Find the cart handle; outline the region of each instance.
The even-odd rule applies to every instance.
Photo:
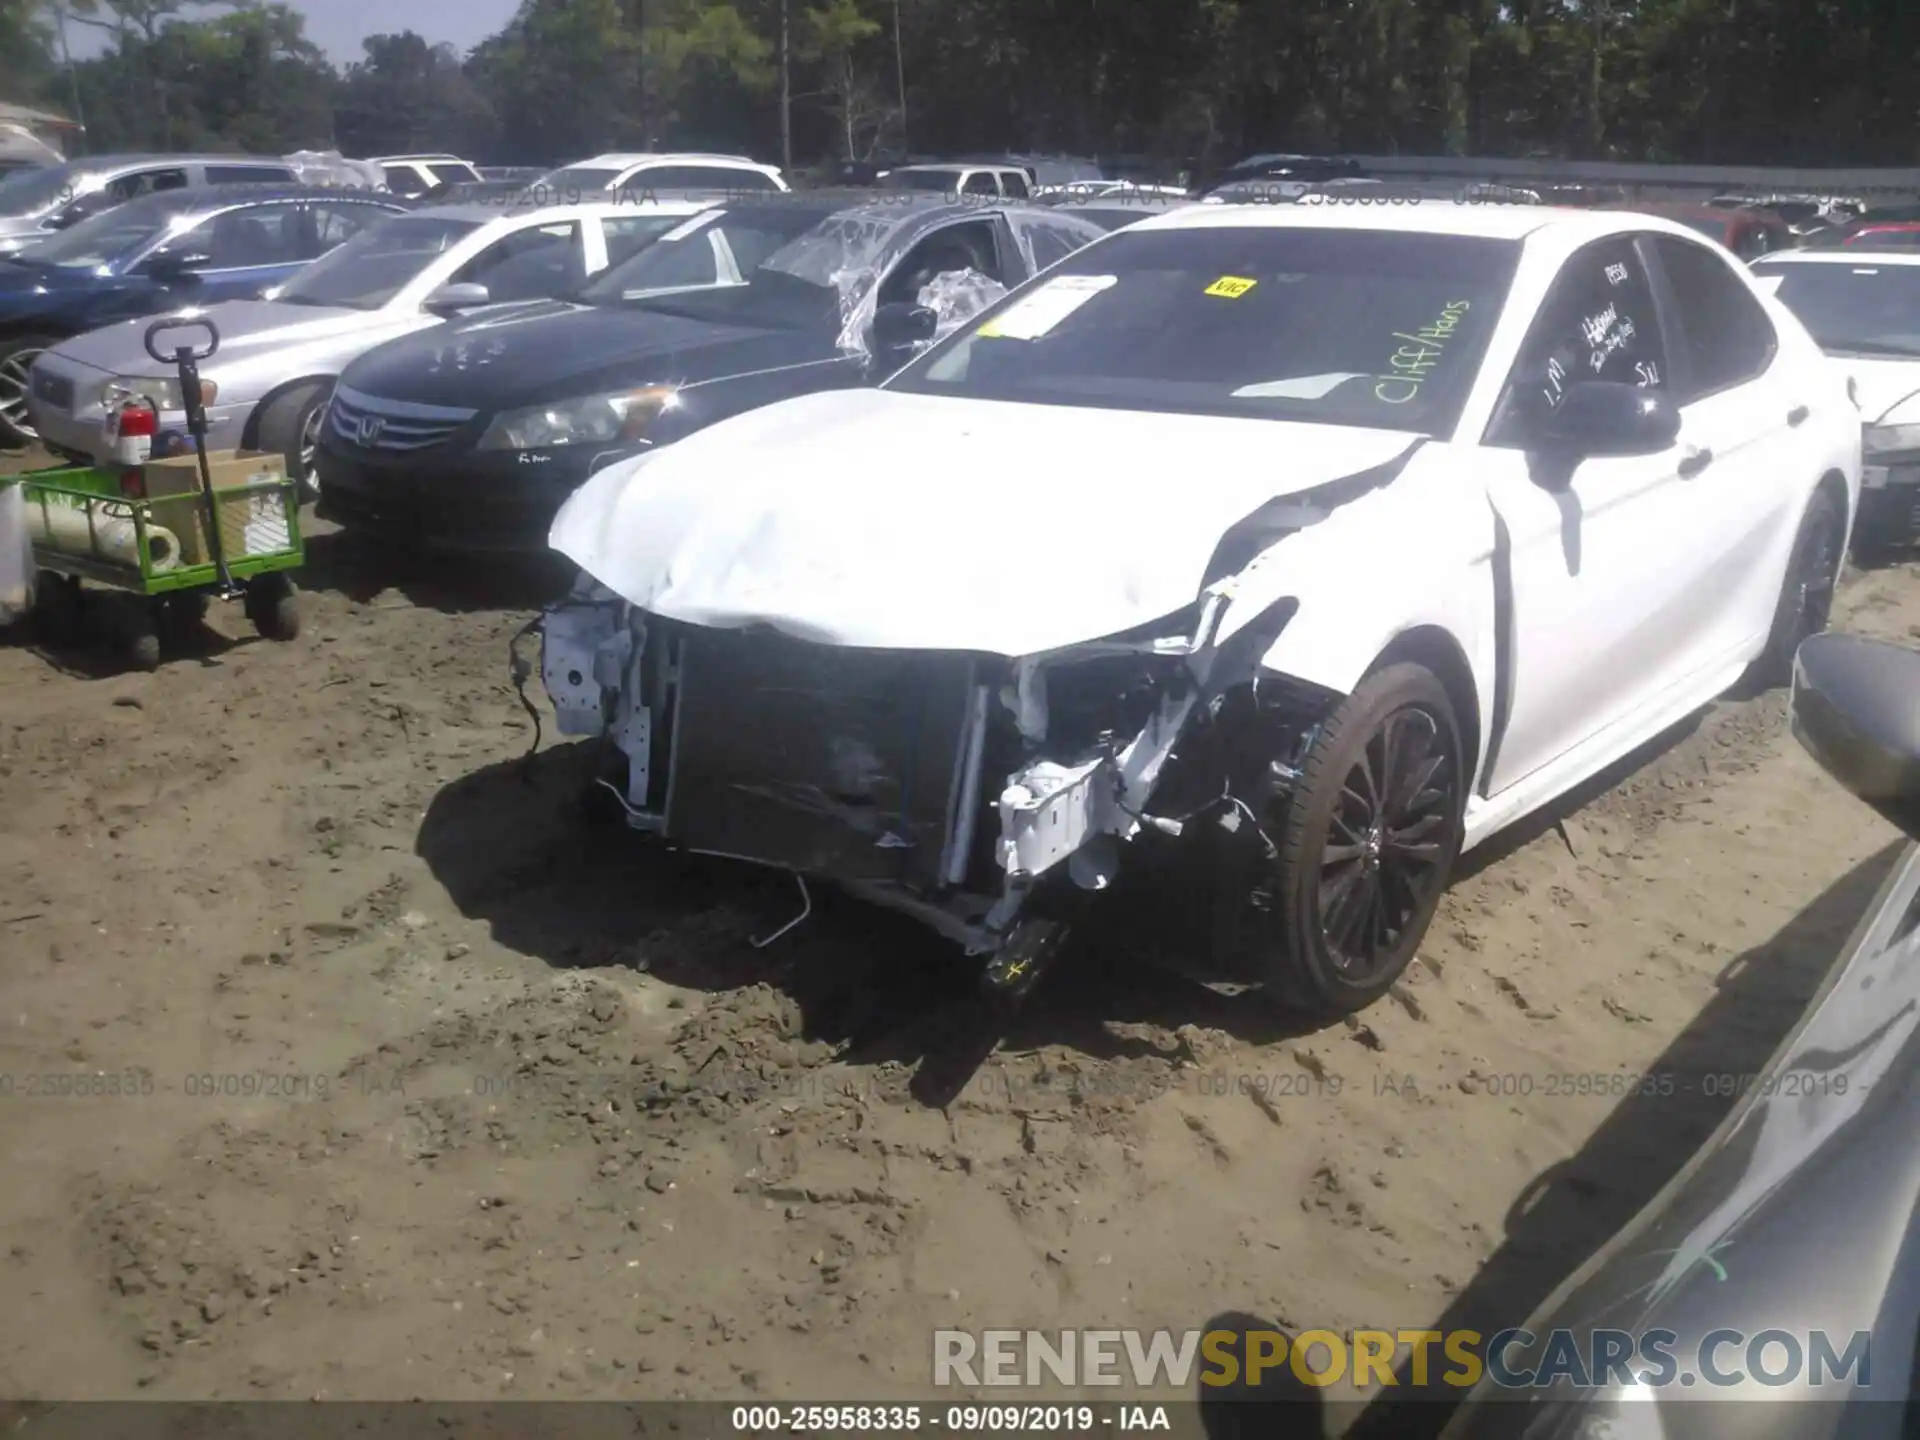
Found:
[[[150,324],[144,332],[143,341],[147,354],[160,363],[175,363],[178,359],[178,348],[188,348],[191,359],[198,361],[211,357],[220,347],[220,334],[211,319],[200,315],[177,314],[159,318]],[[201,328],[206,331],[208,338],[205,348],[179,347],[172,353],[162,352],[156,345],[154,337],[169,330]]]

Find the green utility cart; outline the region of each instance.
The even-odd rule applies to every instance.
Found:
[[[159,664],[162,621],[202,618],[212,598],[242,600],[247,617],[264,638],[289,641],[299,632],[300,615],[291,572],[304,562],[297,481],[275,455],[207,453],[197,363],[218,349],[218,332],[204,316],[171,316],[156,321],[147,329],[147,348],[155,359],[179,366],[193,453],[141,465],[60,468],[19,475],[36,572],[34,616],[49,639],[62,644],[78,635],[83,581],[121,592],[138,602],[125,608],[121,637],[135,665],[151,670]],[[182,344],[169,355],[156,348],[155,336],[167,329],[205,328],[211,341],[201,350]]]

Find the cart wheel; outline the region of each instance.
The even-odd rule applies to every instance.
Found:
[[[161,648],[156,616],[153,606],[146,602],[134,602],[127,607],[122,623],[121,639],[130,661],[138,670],[153,671],[160,666]]]
[[[205,621],[210,609],[210,598],[206,590],[177,591],[166,600],[170,619],[184,631]]]
[[[263,638],[280,641],[290,641],[299,634],[300,618],[297,592],[291,578],[282,571],[256,577],[247,583],[245,606],[247,616]]]
[[[81,606],[80,585],[78,579],[55,572],[42,570],[36,576],[33,615],[38,635],[47,645],[64,646],[74,643],[79,637],[81,626]]]

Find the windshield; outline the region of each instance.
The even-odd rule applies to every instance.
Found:
[[[1776,297],[1794,313],[1824,350],[1834,353],[1920,355],[1920,267],[1903,265],[1788,263],[1752,267],[1757,278],[1781,277]]]
[[[180,198],[189,192],[171,191],[142,197],[97,214],[23,250],[16,258],[26,263],[75,268],[93,268],[114,263],[166,235],[177,224],[182,230],[192,227],[182,212],[190,210],[195,201]]]
[[[962,333],[913,363],[887,384],[895,390],[996,400],[1363,426],[1430,434],[1448,431],[1457,420],[1517,264],[1518,243],[1477,237],[1316,228],[1244,226],[1119,232],[1076,253]]]
[[[302,270],[275,297],[285,303],[373,310],[386,304],[437,257],[480,227],[477,221],[442,217],[404,216],[378,223],[354,236]]]
[[[897,170],[886,178],[898,187],[917,191],[944,192],[954,191],[960,183],[961,172],[953,170]]]
[[[623,305],[727,323],[776,328],[805,328],[839,320],[840,281],[860,265],[873,266],[870,236],[856,225],[845,225],[808,207],[795,205],[712,211],[678,222],[659,239],[582,290],[575,298],[590,305]],[[855,242],[864,237],[869,247],[856,250]]]
[[[37,216],[69,202],[80,193],[75,167],[70,164],[19,171],[0,181],[0,216],[11,217]]]
[[[527,195],[544,203],[569,203],[605,190],[614,184],[624,171],[616,168],[583,165],[567,167],[550,172],[527,187]]]

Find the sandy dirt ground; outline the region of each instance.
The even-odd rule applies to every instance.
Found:
[[[791,880],[708,862],[676,862],[579,822],[580,747],[532,741],[505,659],[542,582],[451,571],[394,583],[335,536],[315,539],[304,635],[286,646],[254,640],[236,612],[154,675],[117,673],[110,656],[0,646],[0,1282],[0,1395],[53,1398],[926,1398],[935,1327],[1193,1326],[1240,1311],[1295,1329],[1513,1324],[1676,1169],[1728,1104],[1684,1083],[1666,1098],[1558,1093],[1554,1075],[1739,1074],[1759,1067],[1796,1015],[1897,853],[1893,832],[1823,778],[1786,735],[1780,695],[1724,702],[1570,806],[1468,865],[1405,984],[1358,1022],[1296,1034],[1254,996],[1203,983],[1174,951],[1116,935],[1087,942],[1009,1026],[992,1024],[955,957],[916,928],[828,894],[790,935],[754,946],[798,913]],[[1920,573],[1897,569],[1849,578],[1838,624],[1898,639],[1920,634]]]

